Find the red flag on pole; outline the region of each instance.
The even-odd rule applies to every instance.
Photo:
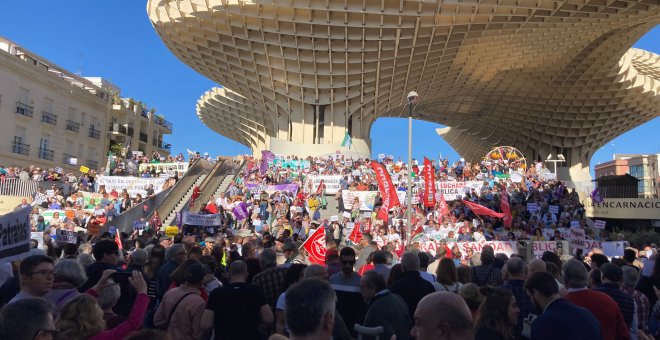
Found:
[[[509,200],[507,191],[505,190],[504,189],[501,193],[501,209],[504,215],[505,215],[503,218],[503,222],[504,226],[510,228],[512,225],[512,217]]]
[[[424,227],[420,224],[415,227],[416,228],[412,231],[411,240],[411,241],[415,239],[418,236],[422,235],[424,231],[423,228]]]
[[[383,165],[375,161],[371,161],[371,166],[375,174],[377,180],[380,193],[382,197],[383,201],[382,207],[378,213],[378,218],[383,220],[387,220],[388,213],[391,208],[395,207],[400,205],[396,191],[396,189],[393,185],[390,177],[387,171]]]
[[[361,231],[360,230],[360,225],[359,223],[355,223],[354,227],[350,235],[349,236],[349,240],[356,244],[358,244],[361,240],[363,237],[363,235]]]
[[[316,189],[316,193],[317,195],[321,195],[323,191],[323,187],[324,185],[323,180],[322,178],[317,188]]]
[[[482,215],[489,216],[497,218],[504,218],[505,214],[501,213],[498,213],[488,208],[475,203],[469,201],[463,200],[462,202],[476,214],[478,215]]]
[[[325,264],[326,251],[325,228],[319,226],[307,239],[301,246],[301,248],[304,247],[307,251],[310,262],[314,264]]]
[[[124,249],[123,248],[123,245],[120,234],[121,234],[119,230],[117,229],[115,232],[115,242],[120,250]]]
[[[441,193],[439,205],[439,210],[442,217],[447,216],[449,213],[449,209],[445,199],[443,193]]]
[[[435,185],[435,176],[434,169],[431,162],[428,158],[424,157],[424,163],[423,176],[425,183],[424,193],[424,197],[423,202],[425,207],[431,207],[435,206],[436,201],[435,200],[435,194],[436,190]]]

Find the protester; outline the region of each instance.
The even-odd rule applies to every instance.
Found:
[[[530,296],[537,310],[543,311],[534,321],[531,326],[530,339],[535,340],[578,339],[603,339],[598,321],[591,312],[573,304],[559,295],[559,288],[552,275],[546,272],[538,272],[531,275],[527,280],[525,284],[525,289]]]
[[[419,257],[413,252],[405,252],[401,259],[401,264],[403,272],[403,277],[394,283],[390,289],[392,293],[400,295],[404,300],[408,307],[409,315],[413,315],[419,301],[425,296],[434,292],[436,292],[434,286],[429,282],[423,279],[419,273],[420,267]]]
[[[533,305],[529,296],[524,289],[525,280],[526,278],[525,273],[526,269],[525,262],[522,258],[513,255],[506,263],[504,270],[506,281],[502,287],[511,291],[516,300],[519,311],[515,330],[516,337],[518,337],[522,334],[524,320],[533,312]]]
[[[37,297],[43,297],[53,288],[54,272],[53,259],[45,255],[31,255],[20,262],[20,292],[8,302],[10,304],[26,298]]]
[[[458,293],[463,285],[458,279],[458,273],[455,264],[453,260],[448,258],[443,258],[439,262],[436,273],[437,281],[433,283],[434,287],[436,291],[448,291]]]
[[[63,307],[66,303],[80,294],[78,289],[87,279],[86,273],[81,265],[76,260],[68,259],[63,259],[58,261],[53,270],[54,281],[52,288],[43,298],[53,304],[54,308],[54,316],[57,317]]]
[[[380,274],[374,271],[370,271],[365,273],[361,280],[361,293],[368,306],[363,325],[367,327],[373,327],[382,326],[384,330],[380,337],[384,339],[389,339],[394,335],[399,339],[409,339],[411,327],[411,317],[408,313],[408,308],[405,301],[399,295],[394,294],[387,290],[384,277]]]
[[[294,285],[287,290],[286,309],[286,317],[291,335],[289,339],[294,340],[308,339],[331,340],[332,336],[335,308],[335,304],[337,299],[334,291],[327,282],[316,279],[305,279]]]
[[[512,292],[504,288],[497,287],[487,296],[480,308],[479,316],[476,322],[476,330],[475,340],[503,340],[516,338],[516,331],[515,327],[518,321],[520,310]]]
[[[27,297],[7,305],[0,310],[0,334],[3,339],[22,340],[51,340],[55,338],[59,331],[55,326],[52,314],[51,305],[43,299]]]
[[[361,279],[360,275],[354,272],[354,266],[356,262],[355,256],[355,251],[349,247],[345,247],[340,250],[341,271],[331,276],[329,280],[330,285],[335,291],[337,299],[337,310],[343,318],[347,325],[352,325],[356,323],[360,323],[363,318],[366,307],[360,293],[360,283]],[[352,334],[353,331],[349,328]]]
[[[457,294],[450,292],[435,292],[424,297],[417,306],[414,316],[414,326],[411,331],[410,336],[418,340],[437,340],[441,339],[452,340],[471,340],[475,338],[474,326],[470,312],[464,300]]]

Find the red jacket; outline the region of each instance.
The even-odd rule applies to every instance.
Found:
[[[616,302],[611,297],[604,293],[588,289],[576,291],[569,291],[565,297],[569,301],[574,304],[590,311],[600,323],[602,335],[604,340],[613,340],[630,339],[629,331],[622,314]]]

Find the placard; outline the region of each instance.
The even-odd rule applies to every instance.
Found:
[[[166,236],[173,237],[177,234],[179,233],[179,228],[176,226],[167,226],[165,229]]]
[[[31,206],[0,216],[0,241],[0,262],[8,262],[23,258],[30,249],[31,230],[30,219]]]
[[[571,228],[579,228],[580,226],[580,222],[576,220],[571,220],[570,225]]]
[[[311,192],[315,192],[319,185],[322,180],[325,186],[325,190],[326,194],[335,194],[341,189],[340,182],[341,178],[342,180],[342,175],[311,175],[307,177],[307,187],[310,188],[311,186]]]
[[[132,225],[134,231],[135,230],[142,230],[146,229],[147,222],[145,221],[135,220]]]
[[[330,221],[333,222],[334,222],[339,220],[338,215],[333,215],[330,217]]]
[[[378,158],[379,160],[383,160],[385,158],[385,154],[381,153],[379,155],[378,153]]]
[[[57,229],[56,232],[56,239],[58,243],[67,243],[76,244],[77,242],[77,234],[76,232],[62,229]]]
[[[495,253],[503,253],[510,256],[518,253],[517,242],[513,241],[490,241],[485,243],[471,242],[450,242],[446,245],[451,249],[454,245],[458,246],[462,256],[462,259],[467,259],[467,250],[471,249],[474,253],[481,252],[484,246],[488,245],[492,247]],[[438,245],[433,240],[419,243],[419,249],[424,252],[427,252],[434,256],[435,256]]]
[[[37,249],[46,249],[43,237],[44,232],[31,232],[31,237],[30,235],[31,240],[36,240],[38,243]]]
[[[615,242],[602,242],[602,246],[603,252],[604,255],[610,257],[621,257],[624,255],[625,243],[624,241],[619,241]]]
[[[90,169],[88,167],[84,166],[80,166],[80,172],[84,173],[88,173]]]
[[[550,205],[549,208],[549,210],[552,214],[557,215],[558,215],[559,210],[559,206],[555,205]]]
[[[570,231],[569,244],[572,248],[579,249],[584,249],[585,247],[585,230],[581,228],[570,228]]]
[[[184,224],[200,226],[218,226],[222,225],[222,214],[197,214],[186,211],[183,211],[182,222]]]
[[[538,209],[538,204],[536,203],[527,203],[527,210],[530,212],[536,212]]]
[[[124,189],[126,189],[131,197],[135,197],[139,193],[143,198],[147,197],[146,189],[149,185],[153,185],[154,194],[157,194],[161,192],[164,185],[168,179],[160,177],[152,178],[147,178],[124,176],[97,176],[96,181],[98,188],[105,186],[106,191],[110,193],[113,189],[120,193]]]
[[[595,220],[594,223],[594,228],[603,229],[604,229],[606,225],[606,221],[602,220]]]
[[[351,213],[347,211],[343,212],[343,217],[347,218],[351,218]]]

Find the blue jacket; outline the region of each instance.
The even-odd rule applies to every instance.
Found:
[[[585,309],[574,305],[564,298],[560,298],[550,303],[541,315],[532,323],[531,330],[531,339],[536,340],[577,339],[588,339],[593,340],[602,339],[602,336],[599,322],[592,313]]]

